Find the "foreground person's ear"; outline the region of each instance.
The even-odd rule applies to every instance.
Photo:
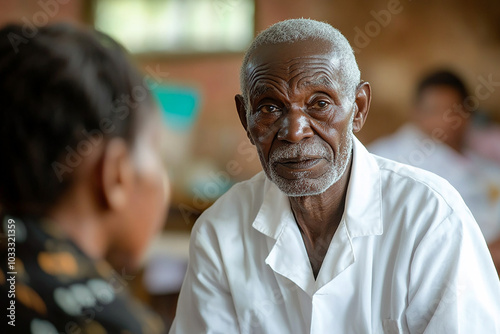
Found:
[[[247,117],[246,119],[247,113],[245,103],[243,96],[239,94],[238,94],[236,95],[235,96],[235,102],[240,121],[246,132],[248,137],[252,144],[254,144],[253,139],[252,139],[248,130]]]
[[[103,155],[102,168],[102,188],[104,203],[108,209],[115,211],[121,210],[127,206],[133,188],[134,178],[134,170],[131,157],[128,146],[124,139],[120,138],[112,138],[106,145]]]
[[[353,132],[359,132],[362,128],[367,118],[369,111],[371,100],[371,87],[369,83],[362,81],[358,86],[356,90],[355,101],[355,114],[353,120]]]

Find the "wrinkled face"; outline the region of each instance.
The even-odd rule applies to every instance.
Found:
[[[354,102],[354,94],[345,97],[340,85],[338,71],[339,61],[334,55],[330,43],[310,40],[289,44],[265,45],[256,49],[247,68],[248,73],[249,101],[247,113],[247,133],[256,147],[265,173],[287,196],[308,196],[322,193],[338,181],[344,173],[350,161],[352,149],[352,126]]]

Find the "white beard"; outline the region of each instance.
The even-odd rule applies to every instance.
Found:
[[[344,175],[352,155],[353,139],[353,126],[351,120],[347,131],[341,140],[345,144],[334,158],[330,152],[324,147],[319,144],[315,144],[306,146],[301,142],[290,148],[281,147],[273,151],[264,169],[267,176],[271,181],[277,185],[280,190],[290,197],[295,197],[317,195],[323,193],[339,180]],[[296,157],[300,155],[330,157],[329,161],[333,161],[329,166],[329,170],[318,178],[309,178],[310,172],[308,171],[300,172],[298,179],[290,180],[279,176],[274,167],[277,160]]]

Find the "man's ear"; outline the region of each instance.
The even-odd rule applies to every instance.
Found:
[[[106,208],[115,211],[121,210],[128,205],[129,200],[133,190],[134,176],[134,169],[131,155],[127,144],[124,139],[115,137],[110,140],[106,145],[103,156],[101,179],[102,185],[102,194]]]
[[[356,107],[355,114],[353,120],[353,132],[359,132],[362,128],[367,118],[369,111],[371,100],[371,85],[367,82],[361,82],[358,86],[356,91],[355,106]]]
[[[247,126],[248,126],[247,121],[247,114],[245,102],[243,96],[239,94],[238,93],[235,97],[235,102],[238,113],[240,120],[240,121],[246,132],[248,137],[252,144],[254,144],[253,140],[250,135]]]

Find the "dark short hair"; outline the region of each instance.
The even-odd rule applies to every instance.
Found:
[[[105,34],[66,24],[58,24],[39,28],[34,36],[25,36],[21,25],[9,25],[0,30],[0,154],[2,161],[0,165],[0,206],[4,211],[14,213],[43,214],[64,194],[72,180],[72,169],[78,167],[78,160],[86,156],[98,139],[105,141],[113,137],[122,137],[131,145],[135,136],[139,113],[146,112],[145,103],[151,103],[151,95],[144,82],[144,77],[132,66],[126,53],[120,45]],[[68,165],[68,156],[72,163]]]
[[[454,89],[461,97],[462,103],[469,95],[469,94],[465,84],[459,76],[453,72],[449,70],[439,70],[431,73],[427,75],[421,80],[417,86],[416,93],[416,101],[418,102],[424,90],[431,87],[442,86],[448,87]]]

